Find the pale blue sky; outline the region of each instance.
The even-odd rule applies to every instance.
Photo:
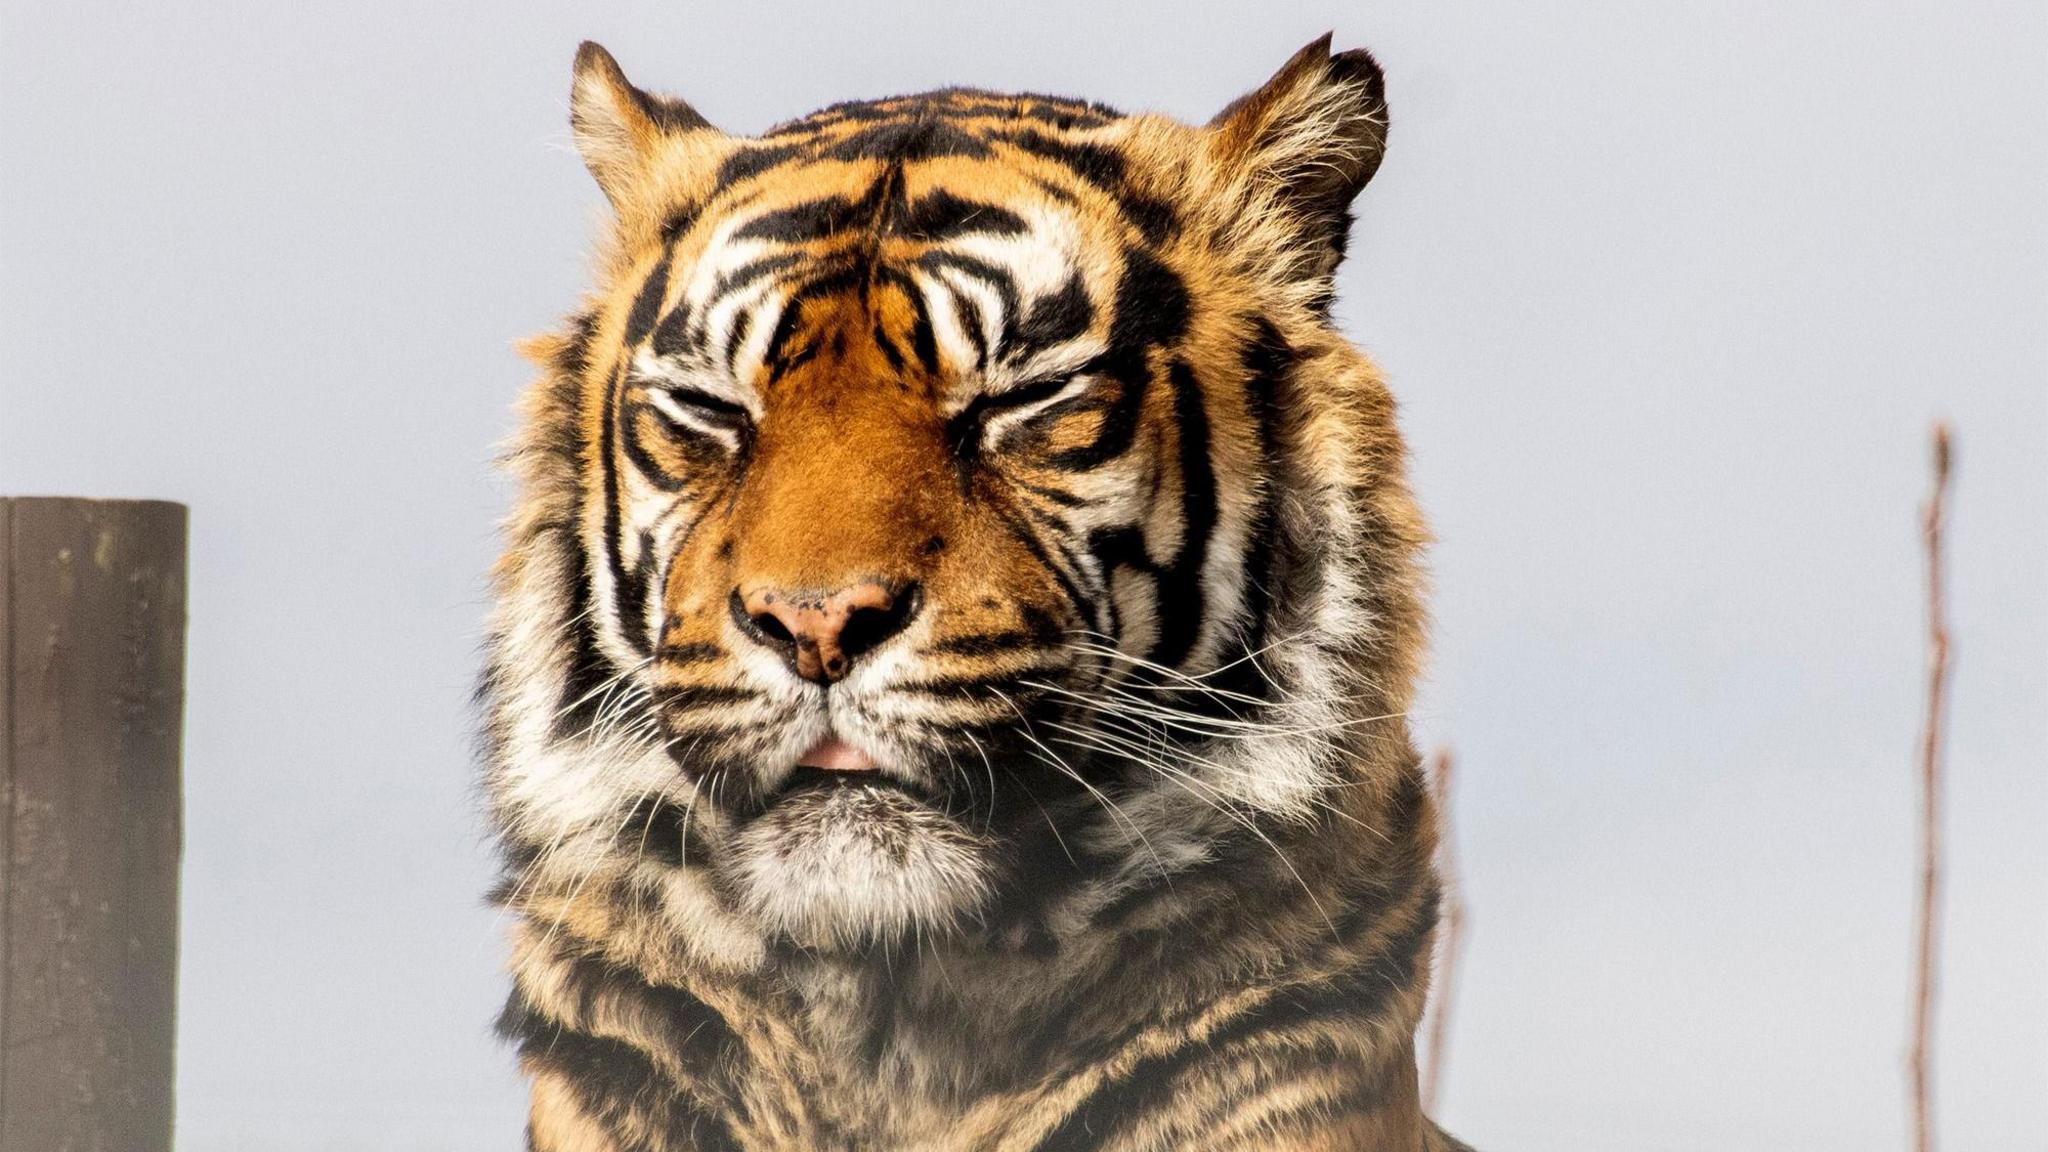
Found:
[[[1949,1149],[2048,1149],[2048,68],[2048,10],[2035,3],[1227,3],[446,4],[410,11],[341,1],[0,4],[0,492],[169,497],[192,504],[193,566],[179,1122],[187,1152],[513,1149],[522,1117],[511,1061],[486,1031],[504,990],[466,739],[482,580],[509,492],[489,463],[527,373],[509,348],[572,304],[600,197],[567,145],[566,78],[576,42],[601,39],[640,83],[681,93],[726,128],[751,131],[832,100],[958,83],[1058,91],[1203,119],[1328,27],[1386,64],[1395,121],[1389,158],[1365,197],[1339,315],[1390,372],[1435,528],[1437,644],[1419,728],[1460,751],[1459,814],[1473,917],[1444,1114],[1453,1130],[1500,1151],[1900,1148],[1914,838],[1912,754],[1922,682],[1915,507],[1925,488],[1925,425],[1939,413],[1958,425],[1948,961],[1941,1005],[1940,1116]]]

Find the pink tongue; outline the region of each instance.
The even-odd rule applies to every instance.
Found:
[[[816,745],[799,758],[797,766],[818,768],[830,771],[851,772],[871,772],[877,770],[877,766],[868,754],[837,738],[827,738]]]

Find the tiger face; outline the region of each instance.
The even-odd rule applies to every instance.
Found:
[[[1325,314],[1352,198],[1376,168],[1386,125],[1378,70],[1362,52],[1331,56],[1324,41],[1204,128],[1064,100],[963,91],[836,106],[748,139],[721,133],[685,104],[636,90],[595,44],[579,53],[571,112],[579,147],[615,211],[596,290],[565,333],[533,344],[545,372],[512,457],[528,492],[503,566],[491,677],[494,800],[509,843],[531,869],[615,873],[680,901],[679,887],[747,934],[829,949],[980,930],[1012,931],[1028,909],[1087,879],[1171,868],[1205,854],[1199,828],[1216,818],[1297,820],[1315,809],[1343,749],[1344,645],[1367,642],[1374,621],[1360,590],[1316,560],[1316,537],[1355,531],[1356,446],[1327,421],[1359,418],[1356,396],[1310,394],[1298,365],[1329,336]]]

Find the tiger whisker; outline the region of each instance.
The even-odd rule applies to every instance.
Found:
[[[603,869],[607,859],[600,855],[584,869],[560,903],[559,910],[542,938],[539,946],[544,949],[551,944],[556,934],[561,928],[576,901],[593,877]],[[626,806],[617,826],[606,839],[614,842],[625,832],[633,817],[639,803],[637,799],[634,804]],[[643,793],[640,799],[646,798],[647,793]]]
[[[653,663],[654,657],[650,656],[618,672],[581,696],[557,709],[551,718],[557,719],[577,709],[595,697],[607,693],[622,680],[644,669]]]
[[[1010,705],[1017,714],[1020,722],[1020,733],[1042,751],[1047,762],[1083,788],[1123,822],[1144,847],[1159,868],[1164,872],[1164,865],[1140,827],[1118,806],[1054,751],[1037,738],[1032,731],[1029,716],[1007,694],[992,688],[996,695]]]
[[[1369,697],[1371,693],[1300,695],[1275,684],[1282,696],[1277,700],[1219,687],[1208,682],[1211,677],[1245,661],[1248,657],[1198,675],[1156,663],[1120,650],[1099,645],[1067,643],[1062,649],[1071,653],[1123,664],[1160,678],[1165,682],[1145,685],[1148,691],[1196,694],[1258,708],[1322,706],[1352,702]],[[1130,691],[1129,684],[1115,684],[1113,689]]]
[[[1270,737],[1329,734],[1405,717],[1406,713],[1344,718],[1317,723],[1275,723],[1228,717],[1220,717],[1179,709],[1133,694],[1109,690],[1115,699],[1107,700],[1050,683],[1025,681],[1023,686],[1083,703],[1095,712],[1153,719],[1168,727],[1204,737],[1246,739]]]
[[[1209,787],[1186,773],[1164,763],[1154,762],[1149,765],[1159,770],[1191,796],[1210,805],[1214,810],[1238,823],[1267,846],[1275,855],[1302,889],[1306,897],[1335,935],[1336,930],[1334,922],[1285,852],[1250,817],[1213,797],[1205,796],[1194,789]]]
[[[1056,722],[1049,722],[1048,726],[1065,732],[1072,736],[1108,742],[1097,745],[1098,750],[1111,752],[1146,768],[1169,773],[1186,774],[1172,764],[1155,756],[1151,747],[1138,744],[1130,739],[1102,729],[1084,729]],[[1385,834],[1321,796],[1310,795],[1307,799],[1312,806],[1385,840]],[[1235,769],[1185,749],[1175,749],[1178,753],[1223,776],[1242,781],[1258,781],[1257,773],[1242,769]],[[1351,782],[1332,782],[1328,788],[1361,786],[1369,782],[1355,781]],[[1204,787],[1214,788],[1205,782]]]
[[[1249,661],[1271,688],[1285,696],[1292,696],[1291,691],[1275,679],[1256,657],[1310,634],[1307,630],[1276,640],[1206,672],[1195,674],[1133,655],[1116,646],[1119,642],[1115,637],[1085,629],[1076,629],[1069,633],[1101,638],[1101,642],[1067,642],[1063,647],[1078,653],[1085,653],[1139,668],[1179,682],[1194,690],[1223,694],[1228,691],[1204,683],[1208,679]],[[1245,702],[1268,704],[1272,702],[1231,692]],[[1377,683],[1365,679],[1366,684],[1376,693],[1384,690]],[[1333,700],[1350,700],[1365,695],[1328,697]]]

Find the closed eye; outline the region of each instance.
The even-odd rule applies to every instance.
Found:
[[[950,440],[963,452],[971,452],[982,442],[989,422],[999,417],[1016,414],[1022,419],[1029,419],[1032,409],[1048,405],[1070,391],[1085,388],[1091,381],[1087,376],[1078,374],[1033,382],[998,393],[978,395],[947,422]]]
[[[745,427],[749,422],[749,416],[745,408],[734,402],[697,389],[675,385],[643,383],[645,401],[671,423],[694,427],[711,426],[728,429]]]

